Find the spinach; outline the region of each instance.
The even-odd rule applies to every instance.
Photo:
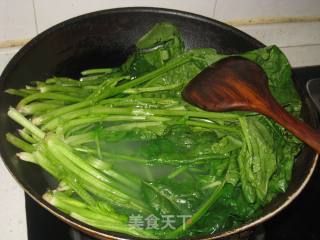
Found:
[[[46,193],[44,199],[71,216],[92,226],[106,230],[115,231],[149,239],[158,238],[178,238],[229,230],[259,216],[261,209],[280,193],[285,192],[290,181],[294,158],[302,147],[302,143],[273,121],[256,113],[240,112],[222,113],[206,112],[184,102],[181,97],[181,91],[187,83],[206,67],[228,56],[209,48],[185,50],[182,36],[175,26],[169,23],[159,23],[137,41],[134,53],[118,68],[91,69],[83,71],[81,81],[64,77],[55,77],[23,89],[8,89],[7,93],[24,97],[15,108],[10,108],[8,115],[22,126],[23,130],[18,131],[19,137],[11,133],[7,134],[7,140],[23,152],[17,154],[20,159],[39,165],[59,181],[59,187]],[[260,65],[268,76],[271,92],[279,102],[295,115],[299,112],[301,103],[291,81],[291,68],[284,54],[275,45],[235,55],[250,59]],[[144,229],[130,225],[130,216],[154,216],[161,220],[162,215],[188,216],[185,223],[174,222],[174,229]]]
[[[182,53],[184,49],[184,45],[179,32],[176,27],[171,24],[167,23],[157,23],[152,29],[139,39],[137,43],[136,42],[137,51],[131,56],[128,59],[122,66],[122,70],[129,72],[132,77],[137,77],[143,75],[145,72],[154,70],[164,65],[166,62]]]

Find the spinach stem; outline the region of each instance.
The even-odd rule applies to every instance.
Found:
[[[202,204],[197,212],[183,224],[173,231],[169,233],[168,233],[166,237],[170,239],[174,239],[181,235],[182,233],[188,229],[198,221],[217,200],[220,196],[224,185],[224,181],[223,183],[220,183],[214,190],[208,199]]]
[[[27,129],[32,133],[36,135],[38,137],[42,139],[45,137],[45,133],[38,128],[34,125],[20,113],[14,108],[10,107],[8,112],[8,116],[21,125]]]

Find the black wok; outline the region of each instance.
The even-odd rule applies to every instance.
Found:
[[[116,66],[122,63],[130,53],[136,40],[156,23],[164,21],[170,22],[177,26],[182,33],[187,48],[204,47],[214,48],[223,53],[236,53],[255,49],[265,46],[255,39],[236,29],[214,20],[188,13],[178,11],[152,8],[123,8],[95,12],[71,19],[55,26],[37,36],[19,51],[9,63],[1,76],[0,83],[0,150],[3,161],[16,180],[32,198],[49,211],[70,225],[100,239],[129,239],[131,236],[111,232],[103,231],[87,225],[68,216],[43,200],[41,196],[48,188],[53,186],[57,183],[37,166],[20,161],[15,157],[16,149],[5,140],[5,133],[12,131],[18,127],[7,116],[8,107],[17,103],[18,98],[5,94],[4,90],[10,88],[18,88],[24,86],[33,80],[43,80],[54,75],[59,76],[77,77],[81,70],[96,67]],[[318,157],[310,148],[306,147],[300,152],[294,165],[292,180],[286,193],[281,195],[265,208],[261,217],[229,231],[200,237],[198,239],[213,239],[228,236],[248,229],[267,220],[286,207],[300,193],[307,183],[314,170]],[[317,121],[315,112],[310,108],[308,98],[302,93],[300,94],[304,103],[303,114],[303,119],[315,127]]]

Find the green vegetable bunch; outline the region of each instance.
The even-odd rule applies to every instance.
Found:
[[[21,150],[17,155],[20,159],[39,165],[57,180],[57,186],[43,194],[44,199],[74,218],[100,229],[119,232],[145,238],[175,238],[222,231],[239,225],[257,216],[260,208],[267,204],[279,193],[285,191],[290,180],[294,158],[301,148],[301,143],[274,122],[258,114],[245,112],[220,113],[206,112],[189,105],[181,99],[180,92],[187,83],[207,66],[227,56],[209,48],[185,50],[181,35],[175,27],[168,23],[158,23],[136,43],[136,51],[118,68],[91,69],[83,71],[80,80],[66,77],[55,77],[39,82],[34,82],[22,89],[8,89],[7,93],[23,97],[15,108],[10,108],[7,115],[23,127],[16,134],[8,133],[7,140]],[[299,114],[300,102],[291,81],[291,70],[287,59],[276,46],[272,46],[244,53],[240,55],[258,63],[265,71],[269,79],[270,89],[279,102],[295,115]],[[155,225],[143,227],[132,220],[137,218],[158,220],[169,215],[175,217],[184,215],[183,222],[171,221],[167,227]]]

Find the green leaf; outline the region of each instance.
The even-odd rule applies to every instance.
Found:
[[[142,191],[149,205],[160,215],[174,214],[179,215],[186,214],[186,215],[190,214],[197,209],[198,205],[201,200],[203,196],[197,187],[197,185],[194,181],[194,179],[186,179],[179,181],[169,179],[165,179],[154,182],[144,182],[142,187]]]
[[[129,57],[127,61],[121,67],[123,71],[129,73],[133,78],[143,75],[144,73],[152,71],[164,65],[168,61],[173,58],[178,56],[183,53],[184,49],[184,44],[180,35],[180,33],[175,26],[169,23],[158,23],[150,30],[146,34],[140,38],[136,44],[137,49],[135,53]]]
[[[233,136],[228,135],[223,137],[222,137],[220,141],[216,143],[212,144],[212,150],[217,153],[222,154],[226,154],[239,148],[241,148],[242,144],[242,141],[239,139]]]
[[[278,47],[274,45],[268,47],[248,52],[240,55],[254,61],[263,68],[267,75],[269,82],[269,86],[272,93],[275,98],[283,105],[287,104],[300,105],[300,99],[294,86],[292,80],[292,74],[291,67],[286,57]]]

